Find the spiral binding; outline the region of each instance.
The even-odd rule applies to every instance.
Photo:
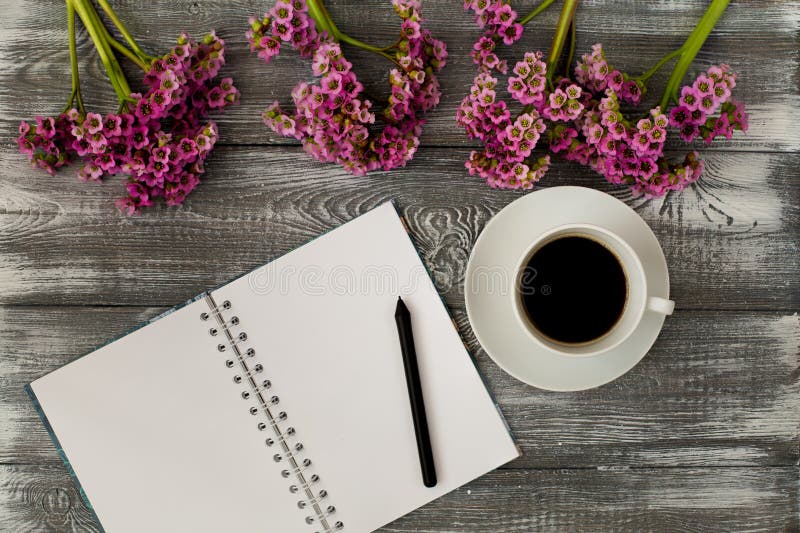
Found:
[[[326,533],[342,531],[345,525],[340,521],[333,521],[329,518],[337,511],[333,505],[328,504],[329,496],[325,489],[317,490],[315,485],[320,482],[320,476],[310,471],[314,463],[307,457],[301,457],[305,452],[304,444],[296,440],[296,429],[290,425],[284,428],[280,424],[288,420],[288,414],[277,407],[280,402],[279,397],[271,393],[272,382],[264,376],[264,365],[258,362],[248,363],[257,356],[254,348],[241,346],[249,340],[246,332],[232,333],[231,327],[239,326],[241,320],[235,315],[225,319],[222,312],[232,310],[232,303],[226,299],[219,307],[209,293],[204,298],[209,307],[209,312],[202,312],[199,318],[203,321],[214,320],[218,326],[209,328],[209,335],[221,338],[216,348],[219,353],[228,355],[224,363],[227,368],[238,366],[241,372],[234,375],[233,384],[245,386],[239,395],[245,400],[255,400],[259,405],[249,407],[249,413],[254,416],[264,415],[265,419],[255,425],[259,431],[272,430],[272,436],[265,438],[266,447],[278,446],[278,451],[273,456],[274,462],[288,465],[281,472],[282,478],[294,477],[297,482],[289,486],[290,493],[305,496],[296,503],[299,509],[310,509],[315,514],[305,516],[306,523],[312,525],[318,522]]]

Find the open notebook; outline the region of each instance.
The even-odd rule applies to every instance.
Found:
[[[64,460],[103,527],[109,532],[174,531],[210,532],[229,531],[255,532],[372,531],[520,455],[496,406],[483,383],[392,204],[386,203],[259,269],[164,314],[143,327],[33,382],[27,387]],[[423,486],[394,313],[399,293],[411,311],[424,396],[439,483],[434,489]]]

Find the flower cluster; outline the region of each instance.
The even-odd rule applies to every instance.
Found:
[[[560,78],[548,86],[546,65],[540,52],[529,52],[514,67],[507,84],[511,98],[526,107],[515,119],[506,103],[499,98],[496,89],[498,82],[485,68],[481,68],[470,91],[458,108],[456,118],[469,137],[482,141],[483,149],[473,151],[465,165],[471,174],[480,175],[491,187],[512,188],[531,188],[549,168],[549,155],[537,157],[532,152],[541,136],[545,136],[549,151],[593,169],[612,183],[628,185],[636,195],[660,196],[670,190],[680,190],[699,178],[704,165],[693,150],[678,163],[671,163],[663,153],[669,125],[678,128],[681,137],[688,142],[701,135],[708,143],[719,134],[730,138],[734,130],[747,130],[747,117],[742,105],[729,100],[736,78],[726,65],[712,68],[681,90],[679,104],[670,111],[669,118],[658,105],[639,120],[628,120],[621,109],[622,104],[639,105],[644,93],[644,85],[640,80],[631,78],[608,64],[601,45],[597,44],[576,65],[574,79]],[[720,109],[720,117],[712,117]]]
[[[640,80],[631,79],[626,75],[608,64],[601,44],[594,44],[591,53],[583,55],[580,62],[575,67],[575,80],[592,93],[602,93],[609,87],[622,101],[635,105],[639,104],[645,91],[645,86]]]
[[[508,82],[508,89],[513,98],[523,104],[527,105],[532,104],[537,107],[541,107],[545,97],[546,81],[546,64],[542,59],[543,55],[540,51],[526,53],[523,61],[518,62],[514,67],[513,72],[516,76],[509,77]]]
[[[723,64],[718,66],[713,66],[703,75],[697,77],[693,84],[682,87],[679,104],[670,111],[670,125],[679,129],[681,138],[688,143],[700,136],[709,144],[718,136],[723,136],[730,140],[734,130],[746,131],[748,125],[746,113],[742,104],[731,100],[731,92],[736,84],[736,75],[730,71],[728,65]],[[713,115],[721,109],[720,116],[714,119]]]
[[[55,117],[37,117],[35,126],[22,121],[19,128],[18,144],[22,153],[28,155],[32,162],[52,174],[59,168],[78,159],[84,163],[78,174],[83,181],[102,181],[105,175],[130,174],[126,197],[117,202],[118,207],[132,214],[153,203],[154,198],[162,197],[168,205],[180,204],[199,183],[204,170],[204,162],[218,138],[216,123],[207,119],[209,112],[237,101],[239,94],[229,77],[216,84],[212,82],[224,64],[224,42],[212,32],[199,43],[182,34],[170,52],[154,61],[143,79],[149,89],[143,94],[131,94],[133,111],[102,115],[90,112],[84,115],[74,108]]]
[[[257,52],[258,56],[268,63],[275,56],[279,54],[282,43],[288,43],[299,52],[302,57],[311,57],[319,44],[321,37],[317,31],[313,20],[309,15],[305,0],[278,1],[273,8],[261,18],[250,17],[249,21],[250,27],[246,32],[246,37],[253,52]]]
[[[566,158],[589,166],[602,175],[611,183],[630,185],[635,193],[643,193],[649,196],[660,196],[668,190],[681,189],[698,178],[703,166],[693,151],[680,165],[672,165],[663,156],[664,145],[667,135],[668,117],[657,107],[651,109],[647,117],[632,124],[623,116],[617,95],[609,88],[602,99],[590,101],[589,107],[582,117],[564,129],[556,129],[551,137],[551,150],[561,152]]]
[[[483,69],[490,71],[497,70],[502,73],[507,73],[507,61],[499,59],[495,51],[498,40],[502,40],[506,45],[510,45],[520,39],[523,31],[523,25],[517,22],[518,16],[517,12],[511,8],[508,0],[464,0],[464,8],[474,12],[477,25],[484,30],[484,33],[474,46],[471,55],[473,61]]]
[[[625,82],[619,83],[623,76],[612,69],[605,69],[602,48],[596,44],[592,54],[587,54],[576,68],[576,78],[580,78],[586,90],[593,97],[586,100],[584,112],[570,124],[556,126],[549,131],[550,149],[568,159],[590,167],[614,184],[625,184],[631,187],[634,193],[649,196],[660,196],[669,190],[679,190],[697,179],[702,171],[702,163],[695,152],[690,152],[681,164],[673,165],[663,155],[669,121],[658,106],[650,110],[647,116],[633,123],[626,119],[620,107],[621,102],[637,100],[641,92],[635,93],[632,99],[630,91],[625,90]]]
[[[549,168],[550,159],[547,155],[539,158],[534,162],[527,161],[545,129],[545,125],[538,112],[535,108],[512,119],[506,103],[497,99],[496,87],[498,80],[485,71],[476,77],[470,92],[462,102],[457,111],[457,119],[469,136],[483,142],[485,148],[481,151],[473,150],[466,165],[471,175],[480,175],[491,187],[531,189]],[[531,54],[523,62],[529,67],[540,59],[536,54]]]
[[[263,18],[251,25],[251,43],[260,38],[255,47],[267,62],[274,56],[263,54],[264,48],[260,43],[266,38],[275,39],[275,18],[279,12],[289,13],[304,35],[300,50],[302,54],[311,53],[313,74],[319,78],[317,85],[301,81],[292,92],[294,110],[284,110],[277,101],[264,112],[263,118],[268,127],[280,135],[292,137],[302,142],[305,151],[317,160],[336,163],[355,175],[362,175],[371,170],[388,170],[402,166],[412,159],[418,147],[424,120],[421,115],[438,104],[441,92],[435,73],[444,67],[447,55],[445,44],[433,38],[428,30],[421,28],[420,4],[418,0],[393,0],[395,11],[403,19],[399,40],[390,59],[398,65],[389,72],[391,91],[387,105],[379,115],[372,110],[372,102],[364,96],[363,89],[334,36],[319,34],[305,4],[300,0],[289,3],[282,0]],[[373,129],[379,116],[385,126],[379,131]],[[304,40],[314,34],[315,43]],[[272,35],[263,35],[268,26]]]
[[[585,111],[570,125],[552,128],[549,133],[551,151],[560,153],[566,158],[591,167],[612,183],[629,185],[635,193],[650,197],[662,195],[670,190],[680,190],[698,179],[704,166],[696,151],[691,151],[677,164],[671,162],[663,155],[668,126],[678,127],[681,138],[688,142],[701,134],[709,144],[716,135],[723,135],[730,138],[734,129],[747,130],[747,120],[743,105],[729,101],[735,78],[726,65],[711,68],[692,83],[682,88],[679,105],[671,110],[669,119],[658,106],[650,110],[646,117],[634,122],[627,120],[620,108],[621,102],[637,103],[643,91],[629,90],[637,83],[607,66],[601,46],[595,45],[591,54],[585,55],[576,67],[576,76],[587,90],[595,93],[591,99],[585,101]],[[710,116],[721,108],[723,112],[718,119]]]
[[[542,113],[545,118],[554,121],[569,121],[578,119],[583,111],[584,106],[581,100],[583,91],[580,86],[563,79],[564,83],[560,83],[563,87],[557,87],[549,94],[547,102],[543,109]]]

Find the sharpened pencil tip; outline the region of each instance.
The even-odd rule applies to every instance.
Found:
[[[395,316],[403,315],[407,315],[408,313],[408,309],[405,303],[402,299],[402,298],[398,296],[398,298],[396,306]]]

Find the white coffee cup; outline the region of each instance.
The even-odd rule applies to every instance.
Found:
[[[616,234],[600,226],[589,224],[569,224],[554,228],[538,237],[527,249],[516,264],[513,289],[511,293],[516,317],[521,326],[535,342],[547,350],[562,356],[587,357],[598,356],[616,348],[635,332],[646,312],[669,315],[673,312],[675,303],[671,300],[648,294],[646,276],[641,260],[633,248]],[[624,270],[627,284],[627,297],[621,315],[613,327],[603,335],[585,343],[566,343],[555,340],[545,335],[532,324],[523,306],[520,285],[526,267],[532,256],[544,245],[554,240],[566,236],[579,236],[591,239],[603,245],[614,254]]]

